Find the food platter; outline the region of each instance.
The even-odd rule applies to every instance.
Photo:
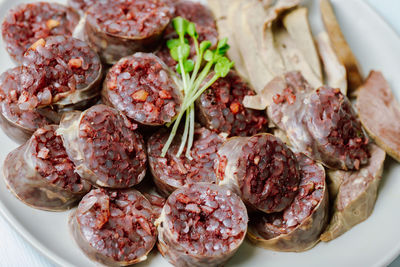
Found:
[[[400,218],[397,205],[400,200],[400,181],[398,177],[400,173],[400,166],[389,158],[385,164],[385,170],[374,212],[368,220],[358,225],[342,236],[328,243],[321,243],[309,251],[300,253],[279,253],[257,248],[245,242],[236,255],[229,261],[228,266],[263,266],[267,264],[274,266],[304,265],[311,266],[382,266],[390,263],[400,252],[400,230],[397,223]],[[380,17],[361,0],[333,0],[333,4],[344,33],[357,58],[360,62],[364,75],[373,69],[382,71],[391,85],[397,98],[400,99],[400,79],[397,74],[400,64],[397,60],[400,56],[398,48],[400,44],[400,38],[385,23]],[[52,213],[32,209],[20,202],[7,191],[2,178],[0,184],[0,210],[14,228],[26,238],[35,247],[57,264],[64,266],[97,266],[78,249],[69,233],[67,225],[67,218],[70,212]],[[306,3],[310,8],[310,14],[311,24],[315,33],[319,32],[322,26],[320,20],[318,9],[318,1],[307,1]],[[0,132],[0,162],[3,162],[7,153],[18,146]],[[164,266],[168,264],[160,255],[153,251],[148,260],[137,266]],[[13,65],[6,53],[2,48],[0,55],[2,59],[1,72]],[[11,6],[23,1],[0,1],[0,18]],[[357,17],[354,16],[354,10],[357,10]]]

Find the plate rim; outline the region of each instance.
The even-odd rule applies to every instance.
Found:
[[[10,211],[0,199],[0,215],[3,216],[12,228],[27,242],[38,252],[48,259],[54,264],[60,266],[68,266],[73,267],[75,266],[68,261],[59,256],[43,244],[28,231]],[[355,0],[367,10],[375,16],[377,20],[393,34],[397,39],[400,44],[400,33],[394,30],[391,24],[388,23],[378,11],[373,8],[370,4],[363,0]],[[375,266],[386,266],[392,263],[400,254],[400,240],[396,247],[394,247],[383,257],[377,262]],[[0,171],[2,176],[3,169],[1,165]],[[4,0],[0,0],[0,3],[4,2]],[[334,2],[340,0],[331,0]]]

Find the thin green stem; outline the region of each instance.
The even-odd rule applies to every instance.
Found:
[[[194,86],[195,89],[199,87],[200,87],[201,84],[207,76],[211,68],[214,63],[215,62],[211,61],[206,64],[206,65],[203,69],[199,76],[200,77],[197,77],[195,81]]]
[[[184,132],[182,136],[182,138],[180,146],[178,151],[176,155],[179,158],[183,152],[184,148],[185,148],[186,142],[188,138],[189,127],[190,119],[190,115],[188,111],[186,111],[186,116]]]
[[[181,71],[181,75],[183,82],[183,86],[185,94],[187,93],[187,88],[188,90],[187,86],[186,73],[184,69],[183,59],[179,59],[179,63]]]
[[[196,51],[196,55],[197,55],[195,67],[191,77],[191,84],[193,85],[194,83],[201,66],[202,61],[203,57],[203,52],[200,52],[200,50],[198,42],[196,38],[191,38],[193,39]]]
[[[181,120],[185,112],[181,110],[181,111],[178,116],[175,122],[169,137],[163,148],[161,156],[164,157],[165,157],[166,154],[175,136]]]
[[[188,106],[194,103],[199,96],[208,88],[217,80],[221,77],[220,76],[216,74],[214,74],[213,78],[207,82],[208,83],[201,88],[201,89],[196,92],[196,94],[187,101],[186,104]]]
[[[189,139],[187,144],[186,157],[191,160],[192,160],[192,158],[190,154],[191,149],[193,145],[194,138],[195,120],[195,113],[194,104],[192,104],[189,109],[190,109],[190,122],[189,135]]]

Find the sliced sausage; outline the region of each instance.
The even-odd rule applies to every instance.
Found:
[[[139,52],[131,56],[122,59],[110,69],[105,81],[102,94],[104,102],[124,113],[127,117],[141,124],[156,126],[171,122],[174,117],[178,114],[182,100],[182,96],[177,86],[174,81],[172,72],[158,57],[152,54]]]
[[[154,225],[154,217],[152,211],[152,207],[148,200],[140,193],[134,189],[115,191],[110,191],[102,189],[94,189],[87,194],[79,204],[78,208],[71,216],[69,223],[72,234],[77,244],[88,257],[102,264],[109,266],[126,266],[146,260],[148,254],[152,249],[156,242],[156,229]]]
[[[391,87],[380,72],[372,71],[369,75],[364,85],[358,89],[357,106],[361,122],[372,139],[392,157],[400,162],[400,105],[390,88]]]
[[[174,18],[179,16],[195,24],[198,35],[198,39],[199,43],[207,40],[211,42],[211,48],[215,48],[217,44],[218,40],[218,33],[216,27],[216,23],[213,15],[210,9],[206,6],[200,3],[191,1],[179,0],[174,2],[175,11]],[[170,68],[175,67],[177,63],[170,55],[169,49],[166,45],[166,41],[178,37],[171,22],[165,30],[163,38],[164,40],[161,47],[156,53]],[[189,42],[191,46],[190,58],[194,58],[196,54],[195,47],[193,41],[189,37]]]
[[[166,0],[118,0],[111,3],[103,2],[98,2],[87,10],[86,15],[85,29],[87,41],[99,54],[102,60],[108,64],[114,64],[121,58],[140,51],[150,51],[156,48],[162,36],[162,33],[172,18],[174,11],[173,6]]]
[[[0,109],[1,113],[0,118],[0,126],[7,135],[15,141],[21,144],[26,142],[38,128],[43,127],[51,123],[51,121],[42,115],[37,110],[30,107],[29,102],[30,95],[42,89],[45,85],[45,73],[43,70],[27,67],[18,67],[5,71],[0,77]]]
[[[7,14],[2,25],[2,35],[7,51],[14,60],[20,63],[26,50],[33,44],[40,39],[56,35],[71,36],[75,28],[79,21],[79,15],[70,8],[56,3],[36,2],[37,3],[21,4],[10,10]]]
[[[147,174],[143,181],[143,182],[134,187],[145,196],[151,204],[152,206],[153,212],[156,218],[160,218],[161,212],[166,200],[166,198],[160,195],[156,190],[156,186],[155,186],[151,177],[150,178],[151,174],[147,173]]]
[[[333,204],[332,218],[327,228],[321,236],[321,240],[325,242],[332,240],[338,237],[349,230],[356,225],[365,220],[370,216],[374,208],[381,179],[386,155],[385,151],[381,149],[378,146],[371,144],[371,157],[369,164],[357,171],[350,172],[338,171],[332,171],[327,174],[330,181],[334,175],[337,184],[338,177],[340,185],[338,187],[336,198]]]
[[[294,154],[284,143],[274,136],[269,134],[259,134],[252,137],[237,137],[229,139],[221,147],[218,151],[218,162],[216,171],[218,185],[226,186],[239,195],[248,206],[267,213],[279,212],[288,207],[297,194],[300,178],[300,174],[297,160]]]
[[[110,1],[106,0],[67,0],[68,5],[72,8],[78,12],[83,15],[89,8],[98,2],[106,2],[110,3]]]
[[[90,189],[90,185],[79,176],[75,171],[75,165],[70,159],[67,154],[61,138],[55,134],[58,127],[54,125],[49,125],[42,128],[38,129],[33,135],[28,142],[8,154],[3,166],[3,171],[6,184],[12,193],[19,199],[28,205],[40,209],[56,211],[68,209],[74,206]]]
[[[220,78],[205,91],[196,102],[196,106],[198,110],[198,116],[201,123],[206,127],[219,133],[226,133],[230,136],[251,136],[266,130],[267,126],[267,119],[265,113],[261,111],[249,109],[243,106],[243,100],[245,96],[254,95],[255,93],[233,70],[224,78]]]
[[[137,125],[132,125],[126,117],[114,109],[104,105],[96,105],[83,112],[75,112],[67,113],[62,120],[58,132],[62,137],[68,153],[77,167],[77,172],[85,179],[97,186],[113,188],[128,188],[141,182],[145,175],[147,162],[143,139],[141,135],[135,131]]]
[[[155,217],[158,218],[160,217],[162,210],[163,207],[165,203],[166,199],[155,193],[144,193],[143,195],[146,197],[152,206],[152,211]]]
[[[349,170],[359,169],[363,165],[367,163],[369,157],[368,144],[369,140],[365,134],[354,110],[347,97],[342,94],[339,89],[334,89],[324,86],[314,91],[299,73],[288,73],[282,78],[287,85],[284,90],[274,95],[272,103],[268,108],[268,115],[271,120],[277,127],[286,132],[291,144],[297,152],[302,152],[313,159],[321,162],[326,166],[330,168]]]
[[[36,101],[38,106],[54,105],[59,108],[75,106],[82,106],[82,102],[85,102],[99,96],[102,76],[102,65],[98,56],[86,43],[71,37],[63,36],[53,36],[45,39],[41,39],[42,43],[26,52],[24,58],[24,65],[29,66],[33,66],[38,69],[43,69],[46,74],[47,86],[32,95],[32,101]]]
[[[162,194],[167,196],[175,190],[187,184],[198,182],[216,183],[216,177],[213,171],[214,166],[214,162],[217,156],[216,153],[224,140],[221,136],[205,128],[196,128],[193,145],[190,153],[191,159],[187,158],[184,151],[180,157],[176,157],[180,144],[180,136],[175,138],[165,157],[161,157],[162,150],[169,136],[169,132],[164,130],[152,135],[148,142],[148,151],[149,165],[157,188]]]
[[[162,255],[167,258],[169,262],[175,266],[223,266],[226,261],[235,253],[243,241],[247,230],[248,216],[245,206],[241,199],[235,194],[229,190],[212,184],[198,183],[186,186],[175,191],[170,195],[162,211],[161,217],[157,220],[158,230],[158,248]]]
[[[317,145],[317,152],[324,163],[334,168],[343,169],[358,169],[367,163],[369,156],[368,145],[369,141],[363,130],[360,122],[349,100],[341,93],[339,89],[333,89],[329,87],[321,87],[310,95],[305,118],[310,133]]]
[[[328,191],[325,180],[325,171],[322,165],[315,162],[303,154],[296,154],[300,167],[301,179],[298,193],[289,207],[280,213],[266,214],[257,213],[252,215],[248,233],[249,240],[258,246],[268,249],[280,251],[288,251],[297,252],[310,249],[318,243],[321,232],[324,230],[329,218],[329,203]]]

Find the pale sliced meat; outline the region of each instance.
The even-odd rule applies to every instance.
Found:
[[[256,92],[260,92],[269,81],[273,78],[273,74],[269,72],[265,63],[263,60],[261,52],[259,47],[262,35],[262,25],[266,15],[260,7],[257,1],[243,1],[238,6],[235,12],[230,14],[230,16],[235,16],[233,26],[236,30],[235,32],[236,40],[238,40],[240,49],[245,60],[245,65],[249,75],[249,80]],[[255,25],[260,25],[255,28],[251,27]],[[250,21],[252,21],[250,26]]]
[[[234,35],[234,29],[230,26],[232,21],[232,16],[228,16],[228,12],[231,7],[239,4],[242,0],[223,1],[219,0],[208,0],[208,5],[212,11],[215,17],[218,31],[219,35],[219,39],[228,38],[228,42],[230,46],[230,48],[227,53],[228,57],[235,62],[235,68],[239,75],[244,79],[248,80],[248,74],[246,69],[244,65],[244,61],[241,54],[240,50]]]
[[[322,86],[322,80],[316,75],[311,67],[308,63],[306,57],[299,48],[295,41],[285,29],[281,28],[275,32],[275,36],[278,49],[284,61],[286,71],[300,71],[309,83],[315,88]]]
[[[322,31],[317,37],[316,41],[317,41],[319,51],[321,59],[323,63],[325,74],[326,74],[327,84],[328,85],[333,88],[339,88],[344,95],[347,95],[347,77],[346,70],[343,64],[339,60],[332,46],[327,33]]]
[[[392,92],[388,83],[380,72],[372,71],[369,75],[364,85],[359,89],[357,101],[357,107],[361,122],[368,133],[380,147],[384,149],[388,154],[398,161],[400,161],[400,106]]]
[[[301,3],[301,0],[279,0],[275,1],[271,0],[271,1],[266,0],[265,2],[264,0],[264,7],[266,8],[267,12],[267,17],[265,21],[265,25],[269,27],[273,21],[275,21],[280,15],[288,10],[297,6]]]
[[[347,77],[349,89],[349,94],[354,94],[358,87],[362,85],[363,79],[358,62],[346,40],[342,32],[339,24],[336,17],[332,6],[329,0],[320,0],[320,6],[322,17],[323,22],[334,50],[338,57],[340,62],[344,65],[347,71]]]
[[[281,92],[285,89],[287,85],[285,80],[283,76],[277,76],[266,85],[263,90],[256,95],[252,96],[245,96],[243,101],[244,107],[259,110],[264,110],[270,105],[273,103],[273,96]]]
[[[308,19],[308,8],[302,7],[294,10],[289,13],[284,17],[283,22],[286,29],[296,44],[299,50],[301,51],[312,70],[319,80],[322,80],[322,75],[321,66],[317,50],[314,41],[310,26]]]
[[[355,172],[350,172],[338,171],[329,173],[327,177],[336,176],[341,176],[342,182],[338,190],[337,196],[333,206],[333,215],[329,225],[325,231],[321,236],[321,240],[325,242],[332,240],[338,237],[349,230],[354,226],[367,219],[371,214],[375,205],[379,184],[381,180],[386,152],[375,145],[371,145],[371,158],[368,165]]]
[[[327,179],[327,183],[329,191],[330,201],[333,203],[336,198],[338,194],[339,190],[344,178],[343,171],[333,170],[328,170],[327,173],[327,177],[328,175],[329,179]]]
[[[273,75],[274,77],[281,74],[285,71],[285,66],[282,58],[277,48],[275,43],[275,39],[272,25],[274,21],[276,21],[282,13],[289,9],[293,8],[294,6],[298,5],[298,1],[293,1],[291,0],[287,1],[277,1],[274,6],[266,7],[265,14],[266,14],[266,18],[264,22],[262,33],[262,40],[261,46],[263,59],[269,70]]]

